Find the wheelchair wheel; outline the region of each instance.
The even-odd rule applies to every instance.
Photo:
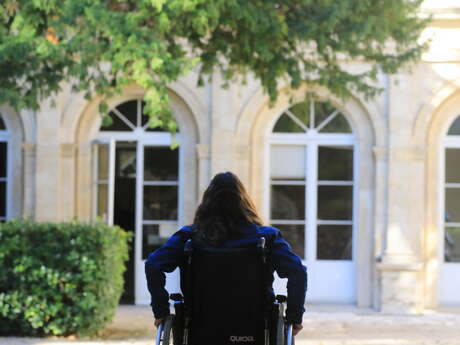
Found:
[[[284,319],[283,317],[279,317],[277,318],[276,329],[276,345],[285,345],[285,341],[286,337],[285,326]]]
[[[173,320],[173,316],[169,315],[171,316],[167,317],[164,323],[163,333],[162,340],[162,345],[170,345],[171,333]]]

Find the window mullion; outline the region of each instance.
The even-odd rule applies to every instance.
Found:
[[[307,146],[307,174],[306,181],[307,179],[306,202],[306,237],[305,235],[307,251],[307,257],[310,262],[316,259],[316,254],[316,204],[317,196],[316,198],[317,190],[316,184],[317,176],[317,157],[317,144],[311,143]]]
[[[123,114],[119,111],[117,111],[119,110],[115,108],[113,109],[112,109],[119,118],[128,126],[134,131],[136,128]]]

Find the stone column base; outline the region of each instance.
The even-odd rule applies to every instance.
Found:
[[[423,311],[422,304],[422,284],[420,276],[420,272],[422,267],[421,263],[402,264],[388,263],[380,263],[376,266],[380,273],[379,278],[381,287],[380,304],[380,312],[387,314],[419,314]]]

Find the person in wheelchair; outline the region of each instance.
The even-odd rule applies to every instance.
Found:
[[[151,297],[151,305],[155,319],[155,326],[160,327],[170,315],[169,295],[165,288],[165,272],[171,272],[180,266],[182,295],[170,296],[176,300],[176,318],[174,322],[174,344],[203,345],[246,344],[283,345],[287,338],[287,324],[293,337],[301,331],[307,282],[307,272],[300,259],[283,238],[280,229],[268,226],[263,226],[254,205],[239,178],[230,172],[216,174],[205,192],[202,201],[196,211],[193,224],[181,228],[160,248],[149,254],[145,267],[147,282]],[[287,278],[287,299],[283,296],[274,296],[273,285],[275,270],[281,278]],[[283,302],[288,302],[286,311]]]

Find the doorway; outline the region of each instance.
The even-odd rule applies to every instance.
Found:
[[[149,295],[145,281],[144,262],[149,253],[160,247],[177,229],[179,216],[180,193],[179,182],[180,149],[170,147],[173,140],[171,133],[148,129],[142,111],[142,104],[140,100],[124,102],[109,113],[114,118],[111,126],[103,128],[93,146],[94,171],[93,206],[93,219],[99,217],[110,225],[116,225],[133,234],[129,250],[129,258],[124,276],[124,291],[120,302],[131,304],[147,301]],[[176,140],[181,142],[178,134]]]
[[[268,180],[270,187],[270,224],[281,230],[282,235],[291,245],[294,252],[299,255],[307,267],[309,283],[308,301],[319,303],[356,303],[356,235],[355,223],[357,184],[357,149],[356,140],[351,127],[343,114],[328,102],[313,100],[309,100],[293,105],[283,113],[275,124],[270,141],[270,164]],[[282,290],[283,283],[278,280],[274,285]]]

